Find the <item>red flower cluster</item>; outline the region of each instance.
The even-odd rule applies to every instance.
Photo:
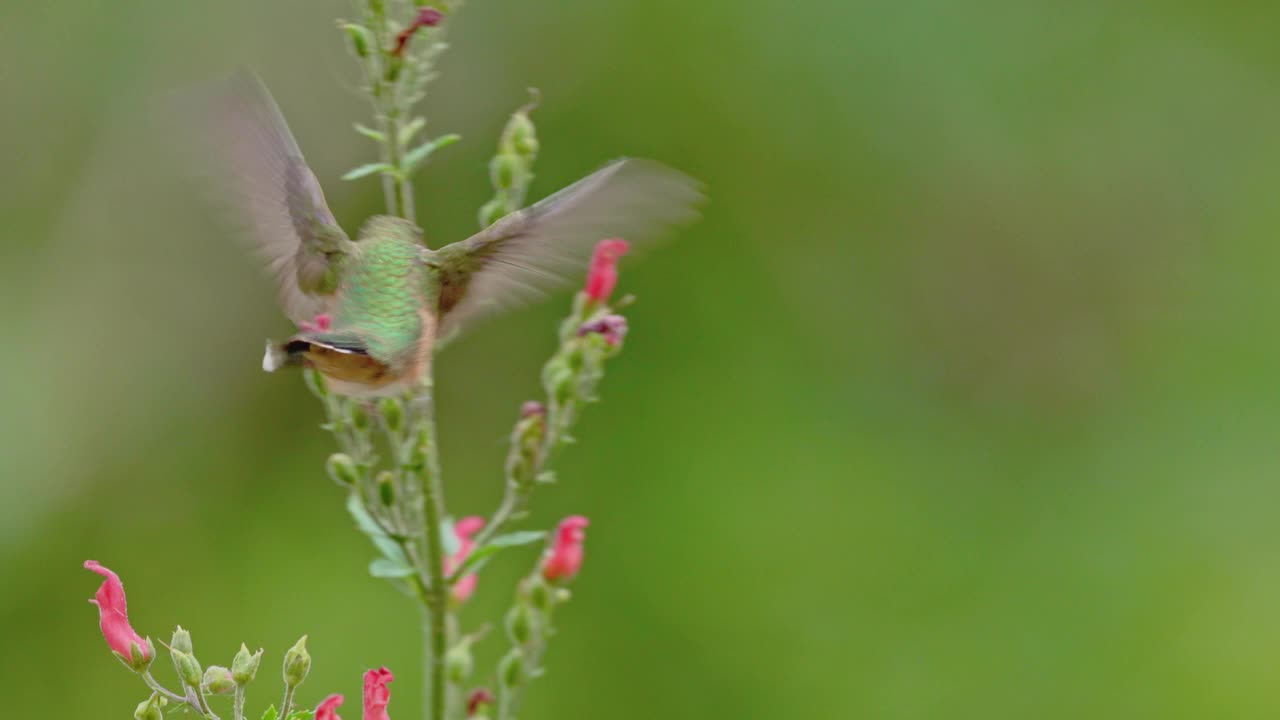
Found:
[[[584,290],[589,298],[597,302],[605,302],[614,289],[617,281],[617,264],[620,259],[629,249],[629,244],[623,239],[609,239],[598,242],[595,248],[590,263]]]
[[[152,658],[150,646],[146,640],[133,630],[128,620],[126,598],[122,582],[114,572],[102,566],[96,561],[91,560],[84,563],[84,567],[106,578],[95,594],[95,599],[88,601],[97,606],[100,614],[100,628],[110,648],[133,664],[135,646],[142,662],[149,662]]]
[[[587,518],[575,515],[564,519],[559,526],[552,546],[543,557],[542,574],[547,581],[554,582],[571,579],[576,576],[584,560],[583,546],[585,539],[585,528],[590,524]]]

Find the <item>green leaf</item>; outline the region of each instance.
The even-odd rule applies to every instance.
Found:
[[[386,534],[365,508],[358,494],[354,492],[349,494],[347,505],[348,511],[355,520],[358,528],[368,536],[385,558],[398,565],[405,566],[410,565],[403,551],[398,543]]]
[[[435,151],[452,144],[461,139],[458,134],[449,134],[424,143],[406,154],[402,159],[401,165],[405,173],[409,173],[428,158]]]
[[[546,538],[546,531],[521,531],[497,537],[491,540],[481,547],[473,550],[450,578],[454,581],[468,574],[478,571],[494,555],[505,548],[521,546],[542,541]]]
[[[263,715],[261,720],[278,720],[278,712],[274,706],[269,707]]]
[[[420,116],[415,118],[401,128],[398,136],[398,140],[401,146],[407,145],[413,138],[425,125],[425,118]]]
[[[377,130],[370,128],[359,123],[355,123],[354,127],[357,132],[377,142],[385,142],[386,138],[385,134]]]
[[[386,163],[372,163],[360,166],[348,172],[342,176],[342,180],[352,180],[361,178],[378,172],[389,173],[395,173],[395,167]]]
[[[314,712],[311,710],[295,710],[290,713],[287,720],[313,720],[314,716]]]
[[[369,564],[369,572],[373,577],[384,578],[393,578],[395,579],[408,577],[414,574],[415,570],[410,565],[403,565],[387,558],[376,558]]]

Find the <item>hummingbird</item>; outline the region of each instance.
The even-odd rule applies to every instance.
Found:
[[[414,385],[427,371],[439,342],[478,318],[532,301],[584,268],[596,241],[621,236],[633,244],[655,239],[670,228],[694,220],[703,195],[698,182],[653,160],[619,159],[542,200],[502,218],[469,238],[432,250],[425,246],[420,227],[400,217],[380,215],[366,219],[353,240],[339,225],[272,96],[256,75],[242,71],[218,88],[198,111],[212,144],[205,165],[213,172],[222,195],[275,277],[281,309],[299,330],[283,343],[268,341],[261,367],[268,372],[287,367],[311,367],[324,376],[333,392],[358,398],[397,394]]]

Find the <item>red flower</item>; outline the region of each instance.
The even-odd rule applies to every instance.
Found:
[[[481,530],[485,524],[484,518],[476,516],[471,516],[460,519],[454,526],[454,532],[459,544],[458,550],[453,556],[445,558],[444,567],[446,575],[452,575],[462,564],[473,550],[475,545],[473,536]],[[452,596],[455,602],[464,603],[474,592],[478,582],[478,577],[474,574],[470,574],[456,581],[452,589]]]
[[[495,702],[495,698],[491,692],[485,688],[478,688],[472,692],[468,699],[467,706],[467,716],[470,717],[475,715],[484,707],[491,705]]]
[[[315,720],[342,720],[337,714],[336,709],[343,704],[345,699],[343,695],[339,694],[335,694],[329,696],[324,700],[317,707],[315,711]]]
[[[628,331],[628,324],[625,317],[617,314],[610,314],[591,322],[584,324],[579,328],[578,335],[583,336],[592,333],[597,333],[602,335],[609,346],[616,346],[624,339]]]
[[[545,554],[542,565],[542,574],[545,579],[552,582],[571,579],[578,573],[584,559],[583,546],[585,539],[585,529],[589,524],[588,519],[582,516],[570,516],[560,523],[553,545]]]
[[[622,255],[629,251],[629,244],[623,239],[608,239],[599,242],[595,247],[590,263],[588,275],[585,286],[585,291],[589,298],[598,302],[606,301],[617,283],[617,264]]]
[[[126,597],[122,583],[117,575],[97,562],[91,560],[84,563],[84,567],[106,578],[90,602],[99,608],[101,630],[110,648],[135,666],[133,648],[137,647],[139,655],[144,662],[149,662],[152,658],[151,650],[146,640],[136,633],[130,625],[127,615]]]
[[[387,667],[382,667],[378,669],[367,671],[364,676],[363,707],[363,720],[390,720],[386,710],[389,700],[389,690],[386,685],[395,678]]]

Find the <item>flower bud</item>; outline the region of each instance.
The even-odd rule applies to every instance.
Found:
[[[524,666],[523,651],[519,648],[514,648],[501,659],[499,666],[499,676],[504,687],[513,688],[517,686],[524,680]]]
[[[349,421],[354,428],[360,431],[367,430],[370,425],[369,416],[365,407],[362,403],[357,401],[348,403],[348,417]]]
[[[490,177],[494,187],[504,190],[511,189],[521,171],[521,163],[519,158],[511,154],[505,153],[500,153],[491,160],[490,167]]]
[[[246,685],[254,679],[263,655],[263,649],[259,649],[256,653],[250,653],[246,645],[242,644],[241,648],[234,657],[232,664],[231,671],[234,682],[239,685]]]
[[[163,708],[167,703],[166,699],[161,696],[157,693],[153,693],[152,696],[138,705],[135,710],[134,715],[135,720],[163,720]]]
[[[474,661],[471,650],[471,642],[468,638],[463,640],[447,651],[445,658],[447,676],[452,683],[461,684],[470,676],[474,668]]]
[[[431,445],[431,437],[426,427],[420,429],[418,433],[406,464],[407,468],[415,472],[420,472],[426,467],[429,457],[429,452]]]
[[[286,652],[283,665],[283,677],[286,684],[289,688],[296,688],[304,681],[309,671],[311,663],[311,658],[305,647],[307,636],[303,635],[297,643]]]
[[[512,148],[521,155],[530,158],[537,154],[539,147],[535,127],[526,112],[516,112],[512,117],[508,125],[508,130]]]
[[[534,416],[544,416],[546,413],[546,408],[544,404],[535,400],[531,400],[524,403],[521,408],[521,417],[526,418]]]
[[[505,200],[500,197],[495,197],[486,203],[479,211],[479,222],[482,228],[487,228],[495,223],[506,215]]]
[[[552,599],[550,591],[540,575],[531,578],[527,587],[527,596],[532,607],[545,614],[552,608]]]
[[[567,368],[564,368],[554,374],[552,380],[552,391],[558,405],[564,405],[575,395],[577,388],[577,379],[572,371]]]
[[[386,397],[381,400],[380,405],[380,413],[387,429],[397,433],[403,426],[404,414],[402,405],[399,400],[393,397]]]
[[[533,633],[533,618],[529,606],[522,602],[518,602],[506,613],[505,624],[508,635],[515,645],[526,645],[530,640]]]
[[[368,57],[371,40],[371,33],[367,28],[353,23],[344,23],[340,26],[347,34],[353,50],[358,57],[363,58]]]
[[[333,453],[326,462],[326,470],[332,479],[339,484],[345,486],[351,486],[357,482],[359,475],[355,461],[348,455],[344,453]]]
[[[189,654],[193,653],[193,648],[190,632],[178,625],[171,639],[170,646],[171,649]]]
[[[199,662],[193,655],[171,647],[171,652],[177,673],[184,684],[191,687],[199,687],[202,680],[202,671]]]
[[[206,669],[203,675],[201,686],[207,692],[218,695],[230,693],[235,689],[236,685],[231,672],[228,668],[215,665]]]
[[[382,470],[377,477],[377,483],[380,501],[389,508],[395,504],[395,478],[393,473],[388,470]]]

